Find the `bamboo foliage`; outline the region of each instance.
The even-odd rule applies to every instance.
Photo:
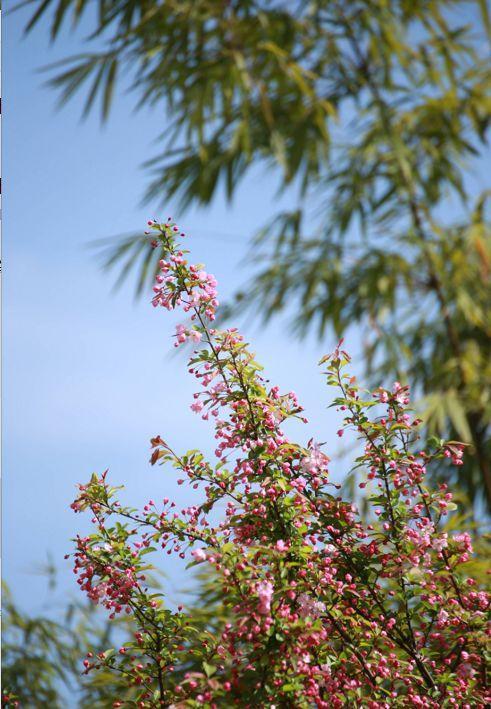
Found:
[[[165,109],[159,152],[147,165],[149,180],[146,198],[189,205],[210,203],[221,184],[231,200],[251,168],[259,164],[276,169],[282,188],[291,187],[295,202],[287,213],[275,215],[255,241],[256,275],[237,298],[236,307],[260,303],[266,320],[293,304],[298,312],[294,325],[300,334],[313,329],[321,336],[358,324],[364,329],[367,370],[380,382],[380,374],[407,378],[419,392],[432,432],[468,441],[471,453],[457,480],[473,501],[491,503],[491,365],[490,230],[487,212],[488,193],[476,194],[471,167],[484,159],[490,112],[489,9],[486,2],[422,0],[319,0],[291,2],[260,0],[116,0],[47,0],[28,3],[33,12],[26,29],[31,30],[41,18],[48,18],[53,40],[70,24],[89,20],[88,51],[51,68],[51,82],[64,102],[83,89],[86,112],[99,105],[103,120],[108,117],[116,86],[130,83],[137,103]],[[123,278],[136,264],[138,293],[150,283],[158,258],[138,237],[103,245],[107,265],[118,269]]]

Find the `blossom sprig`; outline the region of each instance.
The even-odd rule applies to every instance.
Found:
[[[154,294],[152,301],[154,307],[163,307],[170,310],[180,305],[185,312],[193,311],[192,318],[204,316],[209,320],[214,320],[218,303],[216,287],[217,282],[213,275],[207,273],[201,265],[188,265],[185,255],[187,251],[177,246],[176,237],[179,233],[179,228],[169,219],[165,224],[159,225],[155,222],[148,222],[151,229],[157,232],[156,246],[159,242],[168,254],[168,258],[159,260],[159,272],[156,277],[156,282],[153,288]],[[183,338],[185,330],[178,331],[178,337]],[[181,231],[180,236],[185,236]]]
[[[305,446],[289,439],[284,426],[290,417],[307,421],[294,392],[283,393],[266,380],[247,343],[236,329],[219,330],[213,327],[218,302],[215,279],[199,264],[189,264],[177,226],[171,221],[149,224],[153,237],[165,250],[154,290],[153,306],[181,310],[192,323],[176,327],[177,345],[189,340],[200,348],[190,356],[188,371],[199,383],[190,408],[213,425],[216,461],[210,463],[197,449],[178,454],[158,435],[151,440],[151,463],[174,467],[180,484],[189,484],[199,500],[179,510],[168,498],[150,502],[140,511],[121,506],[105,473],[80,488],[74,511],[91,510],[96,532],[76,541],[75,568],[81,588],[112,615],[131,613],[139,629],[133,645],[87,661],[86,671],[103,666],[125,673],[136,694],[138,706],[219,707],[241,706],[348,707],[484,707],[489,699],[485,684],[484,650],[489,596],[464,571],[473,549],[466,531],[451,535],[443,525],[454,504],[445,485],[433,490],[426,485],[426,469],[443,456],[458,465],[463,453],[458,443],[441,444],[428,451],[417,448],[418,420],[411,414],[408,388],[396,382],[391,388],[365,392],[348,372],[349,357],[340,344],[323,362],[328,384],[339,390],[334,405],[343,413],[343,432],[353,430],[363,445],[355,464],[361,473],[370,513],[363,517],[353,502],[343,499],[330,479],[330,460],[322,445],[310,439]],[[157,559],[163,553],[209,569],[220,595],[224,615],[213,631],[196,622],[197,611],[169,610],[162,595],[151,592],[149,554]]]

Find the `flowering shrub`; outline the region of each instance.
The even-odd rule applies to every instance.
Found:
[[[137,692],[136,707],[217,707],[485,707],[487,700],[484,662],[488,597],[464,571],[472,551],[470,535],[443,532],[442,521],[455,506],[445,484],[432,491],[425,486],[426,467],[445,456],[456,466],[462,463],[463,448],[457,443],[439,443],[424,451],[416,448],[418,421],[410,417],[408,388],[397,383],[391,388],[366,393],[346,371],[350,357],[339,347],[322,361],[327,383],[338,389],[334,405],[344,413],[344,430],[354,430],[363,445],[357,461],[371,512],[363,519],[355,505],[339,497],[338,487],[329,480],[329,456],[312,440],[305,447],[290,440],[282,428],[289,418],[305,418],[295,395],[268,384],[242,336],[235,329],[219,330],[212,326],[218,304],[215,279],[200,266],[189,265],[177,227],[171,222],[149,223],[156,242],[167,250],[154,289],[153,306],[182,310],[191,318],[176,329],[175,346],[190,341],[203,346],[190,357],[189,371],[200,384],[190,408],[214,425],[217,464],[209,463],[197,449],[177,454],[159,435],[151,440],[151,464],[172,464],[185,484],[202,493],[201,501],[179,511],[169,499],[151,501],[140,511],[121,505],[105,472],[81,487],[72,509],[92,511],[95,533],[77,538],[74,559],[79,586],[94,601],[106,607],[111,617],[131,613],[139,628],[132,643],[85,659],[86,672],[102,668],[121,673]],[[163,550],[214,572],[228,616],[219,629],[200,625],[180,607],[173,612],[147,586],[148,554],[160,555]],[[126,704],[115,697],[114,708]]]

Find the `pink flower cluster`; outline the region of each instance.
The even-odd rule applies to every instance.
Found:
[[[87,538],[79,538],[74,570],[79,576],[78,582],[82,590],[86,592],[89,599],[96,603],[100,602],[111,612],[110,617],[112,618],[124,609],[129,613],[130,609],[128,604],[133,595],[133,591],[138,585],[138,580],[135,574],[135,568],[131,566],[125,569],[114,568],[109,559],[105,567],[95,565],[92,557],[87,554]],[[99,551],[95,548],[90,551]],[[110,548],[105,550],[110,552]]]
[[[215,319],[215,313],[219,303],[217,297],[217,282],[214,276],[208,273],[198,265],[188,265],[184,251],[180,249],[171,252],[167,258],[159,261],[159,272],[156,277],[156,283],[153,289],[154,293],[152,304],[156,307],[160,306],[170,310],[181,305],[184,312],[193,311],[192,319],[196,318],[199,312],[211,321]],[[168,242],[180,230],[169,221],[162,227]],[[149,226],[156,226],[155,222],[149,222]]]
[[[409,388],[396,382],[392,388],[366,393],[345,370],[350,358],[340,346],[323,361],[327,383],[339,391],[335,404],[343,417],[343,431],[353,429],[363,443],[356,461],[368,511],[362,514],[354,503],[343,498],[329,476],[329,458],[312,439],[305,446],[290,440],[282,426],[292,417],[306,422],[294,391],[282,394],[264,378],[252,352],[237,331],[208,329],[217,305],[215,280],[201,266],[189,266],[176,239],[179,229],[169,222],[150,226],[168,256],[162,261],[153,303],[168,308],[180,307],[191,316],[192,327],[177,326],[177,344],[190,340],[204,348],[193,354],[188,368],[199,384],[191,408],[204,419],[213,421],[216,461],[212,464],[196,449],[177,455],[161,437],[152,438],[152,464],[170,464],[179,471],[178,484],[188,484],[202,499],[180,510],[165,497],[162,508],[152,500],[139,512],[119,505],[105,475],[82,487],[73,509],[93,511],[96,534],[78,540],[75,565],[82,588],[114,614],[128,608],[140,627],[140,635],[128,651],[89,665],[127,672],[141,706],[201,706],[212,709],[224,706],[367,707],[375,709],[394,707],[485,707],[490,698],[485,683],[484,654],[489,596],[464,570],[473,552],[469,533],[445,530],[445,521],[453,507],[452,495],[443,484],[435,490],[426,484],[428,469],[449,457],[456,465],[461,459],[461,447],[453,444],[425,451],[416,445],[419,421],[408,412]],[[207,569],[219,602],[212,633],[197,611],[171,613],[144,585],[151,550],[175,555]]]

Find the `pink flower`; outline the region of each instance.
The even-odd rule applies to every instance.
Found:
[[[198,400],[194,402],[190,407],[193,412],[198,413],[203,409],[203,403],[200,401]]]
[[[307,594],[305,593],[301,593],[298,598],[299,608],[300,606],[299,613],[302,618],[309,617],[314,619],[319,617],[325,610],[325,604],[320,601],[317,601]]]
[[[314,473],[318,473],[322,470],[327,472],[327,466],[330,460],[329,457],[322,452],[318,443],[309,443],[309,455],[303,458],[301,462],[302,471],[314,474]]]
[[[448,612],[443,609],[442,608],[439,612],[438,617],[438,625],[440,626],[444,626],[448,620],[449,616]]]
[[[277,541],[275,547],[277,550],[281,552],[286,550],[288,547],[288,545],[281,539]]]
[[[439,552],[441,552],[444,548],[448,547],[447,534],[443,533],[440,538],[438,538],[434,539],[432,545],[435,550]]]
[[[186,328],[181,324],[180,324],[176,326],[176,334],[177,342],[181,344],[185,342],[186,340]]]
[[[207,557],[206,554],[203,549],[196,549],[191,552],[191,555],[194,557],[195,561],[200,562],[205,561]]]
[[[465,550],[472,553],[473,549],[472,542],[470,535],[466,532],[454,535],[454,541],[463,546]]]
[[[457,673],[461,678],[465,678],[465,679],[474,677],[476,673],[475,669],[473,668],[471,664],[467,663],[462,663],[457,669]]]
[[[271,601],[273,594],[274,588],[271,582],[267,581],[264,581],[257,585],[258,598],[259,600],[258,608],[258,612],[262,615],[269,615],[271,608]]]

